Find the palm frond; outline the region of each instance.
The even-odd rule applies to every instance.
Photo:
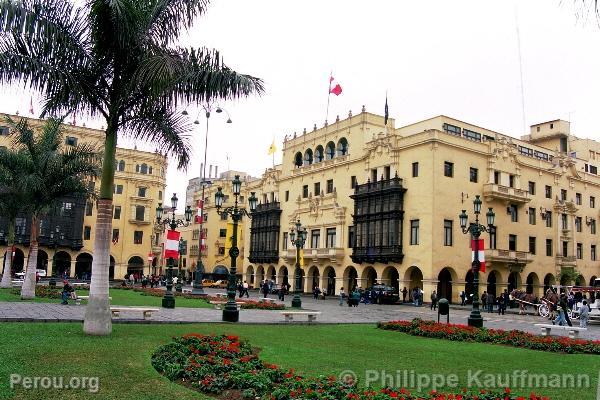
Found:
[[[209,0],[156,0],[151,2],[145,14],[147,18],[145,25],[145,33],[153,43],[157,44],[162,47],[168,46],[176,41],[180,36],[182,29],[186,30],[190,28],[197,17],[204,14],[209,3]],[[140,5],[145,4],[140,1]]]
[[[186,134],[192,130],[187,118],[175,112],[168,111],[165,109],[158,110],[148,109],[137,114],[128,120],[122,128],[125,135],[153,143],[159,151],[164,152],[172,156],[177,158],[177,162],[178,168],[186,168],[190,160],[190,149],[189,138]]]

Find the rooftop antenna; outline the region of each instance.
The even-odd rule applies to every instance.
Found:
[[[518,16],[518,11],[516,3],[515,6],[515,22],[517,39],[518,51],[519,68],[520,76],[521,102],[522,108],[522,114],[523,134],[527,134],[526,118],[525,107],[524,92],[523,75],[523,71],[521,49],[520,34]]]

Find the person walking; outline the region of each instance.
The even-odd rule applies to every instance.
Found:
[[[567,324],[567,322],[565,318],[565,309],[560,305],[558,305],[557,308],[558,314],[556,318],[557,319],[552,320],[552,324],[554,325],[558,323],[559,326],[562,326]]]
[[[343,306],[345,296],[344,287],[340,288],[339,297],[339,306]]]
[[[461,291],[459,297],[460,295],[461,302],[461,306],[465,306],[466,296],[465,291]]]
[[[580,319],[580,327],[583,328],[587,328],[589,317],[590,309],[586,300],[584,300],[582,306],[579,311],[580,311],[579,317]]]
[[[563,309],[564,313],[564,319],[566,323],[568,326],[572,326],[572,322],[570,320],[568,313],[569,308],[567,304],[568,304],[568,300],[566,295],[563,293],[560,298],[559,302],[559,306]]]
[[[495,297],[492,293],[488,293],[487,296],[487,309],[488,313],[493,313],[493,309]]]
[[[433,290],[431,296],[431,310],[437,310],[437,305],[438,299],[437,295],[436,290]]]
[[[267,298],[268,298],[269,290],[269,285],[267,281],[264,281],[263,285],[262,286],[262,291],[264,296],[262,297]]]
[[[403,298],[402,302],[405,303],[406,303],[406,299],[408,291],[406,287],[404,287],[402,291],[402,300]]]
[[[497,298],[498,308],[498,314],[500,315],[504,315],[505,307],[505,300],[503,294],[502,294]]]
[[[482,309],[487,309],[487,291],[484,291],[482,295],[481,294]]]
[[[240,294],[240,299],[245,294],[248,299],[249,297],[249,291],[248,293],[249,286],[247,282],[248,281],[244,281],[242,285],[243,289],[241,296]]]

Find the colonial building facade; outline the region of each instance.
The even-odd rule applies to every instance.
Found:
[[[200,253],[201,235],[200,225],[195,218],[190,226],[179,229],[182,233],[182,238],[188,242],[187,252],[184,256],[184,262],[186,274],[190,274],[195,271],[199,255],[201,254],[206,279],[226,279],[228,273],[231,266],[229,251],[231,247],[231,236],[233,232],[233,225],[231,217],[227,218],[218,215],[215,205],[215,194],[220,186],[225,197],[223,207],[233,206],[235,198],[232,193],[232,181],[235,175],[239,175],[242,182],[241,191],[238,201],[239,207],[248,208],[248,198],[249,194],[247,190],[248,182],[253,179],[247,173],[239,171],[226,171],[221,173],[219,177],[207,178],[207,183],[204,192],[203,225],[205,247]],[[247,256],[245,247],[246,239],[244,226],[248,224],[248,219],[244,217],[238,225],[238,246],[240,253],[236,261],[238,270],[241,271],[243,260]],[[189,181],[188,191],[195,217],[198,201],[202,199],[202,192],[198,177]]]
[[[563,283],[587,284],[600,275],[600,262],[597,257],[600,184],[597,167],[600,162],[600,143],[571,136],[568,122],[559,120],[533,125],[530,134],[519,139],[444,116],[439,116],[396,129],[393,118],[385,126],[384,117],[366,112],[361,113],[292,137],[284,142],[282,164],[267,170],[260,179],[248,183],[247,192],[256,192],[262,203],[251,224],[244,224],[248,250],[243,269],[244,279],[254,284],[264,279],[294,284],[296,250],[289,242],[289,231],[297,220],[307,229],[301,284],[305,293],[317,286],[331,294],[357,287],[367,288],[377,282],[403,289],[423,288],[427,299],[432,290],[456,302],[461,289],[472,293],[471,238],[461,232],[458,216],[464,208],[474,222],[473,201],[478,194],[484,202],[480,223],[485,224],[485,213],[490,206],[495,212],[495,226],[490,235],[484,233],[486,272],[480,274],[480,289],[497,294],[506,289],[518,288],[541,296],[544,290],[562,278]],[[581,275],[576,282],[568,282],[564,271],[578,271]]]
[[[161,265],[162,249],[162,230],[154,224],[155,210],[159,203],[164,203],[166,181],[165,176],[167,165],[166,157],[161,154],[117,147],[116,158],[113,205],[112,238],[109,273],[111,279],[123,279],[125,274],[138,273],[149,273]],[[48,275],[53,274],[61,276],[66,272],[69,276],[81,278],[90,276],[94,250],[95,223],[97,210],[93,201],[86,202],[76,198],[64,198],[61,208],[42,219],[39,241],[40,246],[36,268],[46,271]],[[30,227],[28,217],[17,218],[16,235],[16,242],[13,265],[13,273],[22,271],[27,262]],[[65,147],[83,142],[97,145],[100,150],[105,136],[103,131],[84,127],[64,124]],[[8,127],[1,126],[0,145],[8,146],[12,139],[8,136]],[[6,219],[0,219],[0,243],[6,243],[7,223]],[[44,124],[43,120],[27,118],[33,129],[39,129]],[[101,183],[97,181],[89,183],[98,190]],[[20,116],[10,116],[15,122]]]

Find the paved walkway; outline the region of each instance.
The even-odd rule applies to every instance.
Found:
[[[304,296],[302,305],[303,309],[321,311],[317,323],[339,324],[344,323],[375,323],[379,321],[400,320],[409,320],[417,317],[429,320],[437,320],[437,314],[427,306],[417,307],[410,305],[367,305],[361,304],[357,307],[339,306],[337,300],[316,300]],[[0,302],[0,322],[79,322],[84,319],[85,306],[63,305],[56,303]],[[148,320],[142,320],[140,312],[123,312],[120,317],[112,320],[119,323],[221,323],[222,310],[199,308],[181,308],[161,309]],[[538,316],[522,316],[514,314],[501,316],[496,313],[490,314],[483,312],[484,327],[500,329],[516,329],[539,334],[539,328],[534,326],[535,323],[546,323],[546,320]],[[240,310],[240,322],[245,323],[270,324],[285,324],[283,316],[277,311],[257,310]],[[450,309],[450,322],[455,323],[466,324],[469,313],[467,309]],[[582,338],[600,340],[600,324],[590,325],[587,332],[580,333]],[[566,336],[566,332],[557,330],[556,335]],[[285,300],[288,307],[291,301],[290,295]],[[301,322],[304,317],[298,318]]]

